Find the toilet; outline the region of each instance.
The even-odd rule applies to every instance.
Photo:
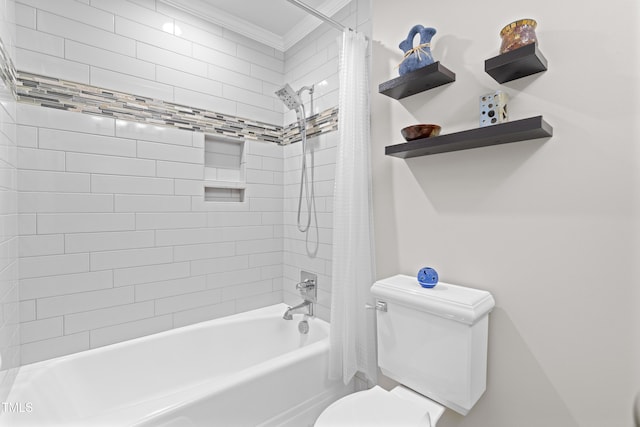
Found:
[[[496,303],[489,292],[440,282],[433,288],[422,288],[414,276],[398,275],[376,282],[370,290],[376,300],[378,364],[383,374],[400,384],[389,391],[378,386],[346,396],[327,407],[316,420],[315,427],[402,426],[434,427],[447,407],[465,416],[486,390],[486,377],[488,330],[488,315]]]

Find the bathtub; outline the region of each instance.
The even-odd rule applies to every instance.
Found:
[[[197,426],[300,426],[311,425],[323,409],[339,398],[353,391],[352,386],[328,380],[329,324],[319,319],[309,319],[310,326],[308,335],[299,334],[297,326],[303,315],[297,315],[290,321],[281,319],[287,305],[279,304],[273,306],[172,330],[133,340],[33,364],[22,366],[8,400],[14,406],[0,415],[0,425],[17,426],[96,426],[178,427]]]

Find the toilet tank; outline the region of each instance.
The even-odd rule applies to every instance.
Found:
[[[472,408],[486,389],[487,348],[488,334],[488,315],[496,303],[489,292],[440,282],[432,289],[422,288],[415,277],[397,275],[377,282],[370,288],[377,302],[386,303],[386,311],[377,310],[378,364],[383,374],[408,387],[464,415]]]

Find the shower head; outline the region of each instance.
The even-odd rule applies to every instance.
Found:
[[[298,93],[297,93],[291,88],[289,84],[285,84],[285,86],[277,91],[275,93],[290,110],[297,110],[302,104],[301,98]]]

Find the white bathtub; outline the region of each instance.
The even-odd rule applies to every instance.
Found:
[[[352,387],[328,379],[329,324],[319,319],[310,319],[310,329],[307,335],[299,334],[297,326],[303,315],[297,315],[290,321],[281,319],[287,305],[280,304],[260,309],[30,365],[22,367],[7,402],[14,403],[13,411],[4,411],[0,418],[0,425],[17,426],[181,426],[310,426],[323,409],[335,400],[352,391]]]

